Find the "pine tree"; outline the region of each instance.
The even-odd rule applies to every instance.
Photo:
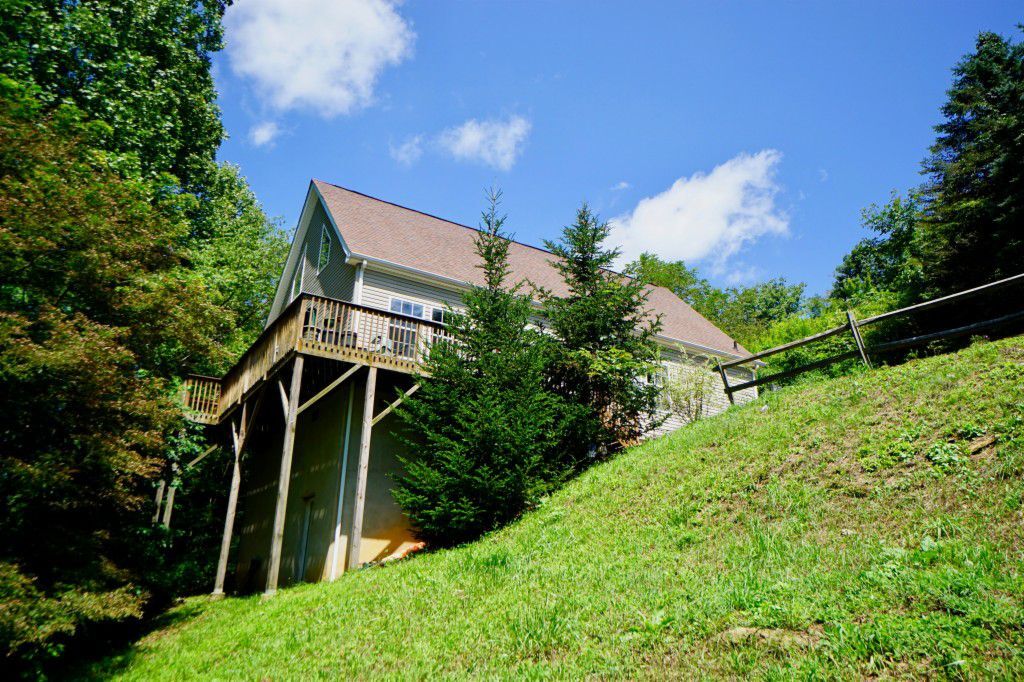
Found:
[[[471,540],[515,518],[546,492],[558,475],[551,453],[559,438],[562,411],[559,399],[545,388],[545,365],[550,341],[529,325],[531,304],[518,285],[509,284],[508,241],[502,230],[506,218],[498,214],[499,193],[491,192],[476,246],[484,276],[484,286],[473,287],[464,297],[465,310],[454,313],[449,329],[454,341],[435,345],[426,363],[429,376],[422,377],[422,389],[399,410],[407,432],[416,435],[405,440],[410,454],[402,459],[405,471],[396,484],[394,495],[421,537],[432,545],[449,546]]]
[[[977,39],[975,52],[965,57],[954,70],[954,81],[942,110],[946,121],[937,126],[938,137],[923,168],[931,179],[925,188],[925,276],[930,294],[947,293],[1019,273],[1024,261],[1024,88],[1024,43],[1015,43],[994,33],[982,33]]]
[[[654,422],[659,390],[646,379],[658,371],[659,350],[653,338],[660,329],[660,320],[650,316],[647,306],[648,288],[642,281],[611,272],[610,268],[619,255],[618,251],[604,246],[610,230],[608,223],[602,221],[584,204],[577,212],[575,223],[564,228],[559,242],[546,242],[546,246],[558,259],[551,262],[564,279],[568,292],[564,297],[542,289],[537,292],[550,328],[559,342],[549,372],[551,384],[567,405],[576,407],[564,452],[579,466],[586,451],[608,452],[637,441]]]

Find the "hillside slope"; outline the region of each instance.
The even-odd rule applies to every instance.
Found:
[[[590,471],[513,526],[471,545],[345,576],[335,583],[286,589],[273,599],[190,600],[166,616],[166,624],[130,649],[95,666],[88,673],[142,679],[192,677],[240,678],[485,676],[490,677],[798,676],[918,676],[967,675],[1024,676],[1024,518],[1024,338],[974,346],[960,353],[779,392],[632,450]]]

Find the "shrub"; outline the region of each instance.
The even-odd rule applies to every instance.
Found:
[[[667,410],[687,422],[695,421],[701,418],[709,407],[708,402],[716,392],[717,385],[709,364],[693,363],[668,374],[662,382],[663,403]]]

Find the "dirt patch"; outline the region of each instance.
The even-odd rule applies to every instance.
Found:
[[[808,629],[803,631],[780,629],[745,627],[736,627],[722,632],[714,636],[713,641],[724,644],[731,645],[761,644],[784,649],[808,649],[816,647],[820,642],[823,636],[823,628],[819,625],[815,625]]]
[[[1012,360],[1016,360],[1024,364],[1024,347],[1013,345],[1014,346],[1004,345],[999,348],[999,352],[1002,357]]]
[[[995,450],[994,446],[997,440],[996,435],[986,435],[972,440],[968,445],[968,452],[970,457],[977,460],[990,459],[995,456]]]

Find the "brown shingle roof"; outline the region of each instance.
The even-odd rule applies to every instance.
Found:
[[[483,281],[473,243],[478,230],[318,180],[312,180],[351,252],[356,255],[384,261],[450,279],[480,285]],[[653,312],[663,314],[662,335],[731,355],[748,354],[745,349],[666,288],[652,287],[648,301]],[[550,261],[554,256],[548,251],[513,241],[509,253],[510,265],[515,276],[553,291],[556,295],[567,293],[566,287]]]

